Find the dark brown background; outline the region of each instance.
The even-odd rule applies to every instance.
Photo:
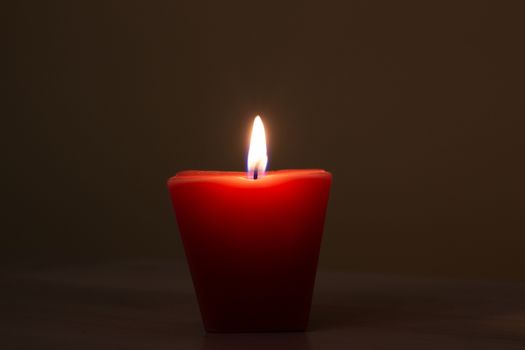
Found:
[[[2,11],[7,35],[4,48],[6,86],[2,131],[2,220],[0,254],[4,261],[113,259],[123,257],[182,257],[183,253],[165,186],[166,178],[183,169],[244,170],[249,128],[253,117],[260,112],[269,133],[270,168],[324,168],[335,174],[321,260],[323,266],[352,270],[474,277],[525,278],[525,170],[524,161],[525,7],[518,2],[456,1],[383,1],[256,1],[81,1],[21,1]]]

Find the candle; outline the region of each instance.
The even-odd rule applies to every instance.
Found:
[[[307,326],[331,180],[331,174],[323,170],[286,170],[265,172],[267,161],[264,129],[261,119],[257,117],[252,131],[247,172],[184,171],[169,179],[168,185],[205,328],[209,332],[296,331],[305,330]]]

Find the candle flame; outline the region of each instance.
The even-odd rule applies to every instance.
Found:
[[[248,155],[248,176],[255,179],[259,176],[263,176],[266,169],[268,158],[267,156],[266,139],[264,126],[260,117],[256,116],[253,124]]]

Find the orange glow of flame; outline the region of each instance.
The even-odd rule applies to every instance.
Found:
[[[260,117],[256,116],[253,124],[248,155],[247,168],[248,166],[248,177],[251,178],[256,179],[259,177],[264,175],[268,161],[266,143],[266,139],[264,126]]]

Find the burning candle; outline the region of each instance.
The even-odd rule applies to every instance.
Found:
[[[247,172],[183,171],[168,180],[169,189],[205,328],[209,332],[300,331],[306,329],[308,321],[327,204],[331,182],[331,174],[323,170],[286,170],[266,172],[267,159],[264,127],[260,118],[256,117],[253,126],[249,151]]]

